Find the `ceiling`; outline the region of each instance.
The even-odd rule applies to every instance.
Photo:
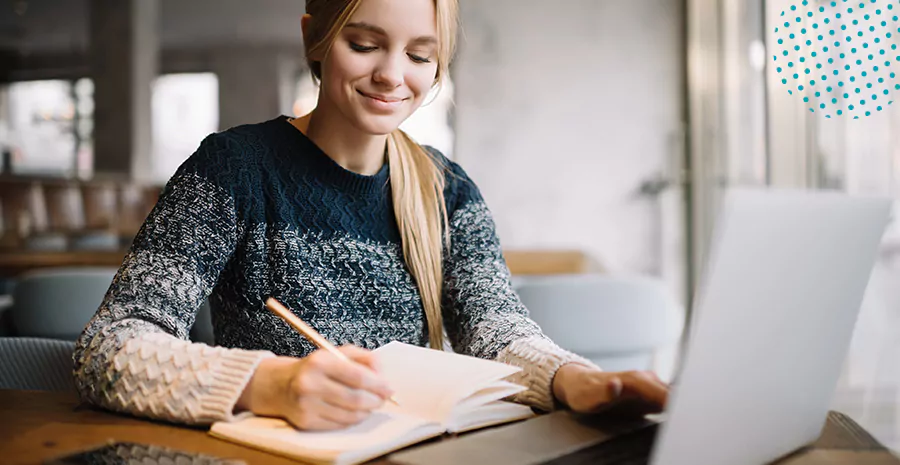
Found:
[[[164,48],[178,48],[192,46],[207,46],[233,43],[252,44],[297,44],[301,43],[300,18],[304,12],[304,0],[158,0],[160,4],[160,42]],[[4,0],[0,5],[0,49],[25,54],[45,52],[86,51],[88,44],[88,0]]]

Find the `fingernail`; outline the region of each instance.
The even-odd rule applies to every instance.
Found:
[[[621,394],[623,389],[623,385],[620,379],[616,378],[610,381],[610,388],[611,394],[613,398],[618,398]]]
[[[383,399],[377,395],[373,395],[371,393],[367,394],[368,397],[367,402],[368,404],[373,406],[373,408],[377,408],[383,403]]]

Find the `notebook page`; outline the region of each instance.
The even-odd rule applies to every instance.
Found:
[[[481,406],[507,397],[525,390],[524,386],[505,381],[495,381],[495,382],[460,401],[454,408],[454,417],[459,416],[470,410],[476,409]]]
[[[382,412],[375,412],[369,418],[358,424],[344,429],[325,431],[305,431],[296,429],[282,419],[250,416],[230,422],[215,422],[209,431],[211,435],[275,453],[317,462],[333,462],[345,455],[369,455],[390,450],[392,445],[411,443],[443,432],[443,428],[439,425],[408,416],[395,416]]]
[[[394,390],[396,399],[402,405],[398,408],[388,403],[383,410],[389,411],[404,412],[432,421],[442,423],[449,419],[455,406],[466,397],[499,380],[519,371],[520,368],[497,362],[449,352],[439,351],[397,342],[392,342],[374,351],[378,356],[386,382]]]
[[[467,431],[518,420],[531,418],[537,416],[529,406],[505,401],[494,401],[459,415],[455,415],[447,425],[447,431],[454,433],[461,433]]]

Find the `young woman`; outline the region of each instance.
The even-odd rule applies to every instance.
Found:
[[[381,379],[372,349],[393,340],[442,348],[445,335],[455,351],[523,367],[514,380],[529,388],[513,399],[544,410],[565,407],[587,412],[606,408],[621,401],[649,412],[662,408],[668,388],[649,372],[606,373],[584,359],[560,348],[543,335],[513,291],[490,213],[477,188],[460,167],[435,151],[418,145],[398,128],[447,73],[456,33],[457,0],[307,0],[302,26],[309,66],[321,85],[318,108],[300,119],[282,117],[210,135],[175,174],[135,239],[100,308],[80,337],[74,357],[76,382],[83,399],[105,408],[187,424],[208,424],[245,410],[286,419],[301,429],[333,429],[360,422],[392,394]],[[347,364],[313,346],[263,306],[269,296],[279,300],[342,349],[355,363]],[[187,341],[197,308],[209,297],[218,347]]]

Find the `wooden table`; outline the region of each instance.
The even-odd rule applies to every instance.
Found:
[[[31,270],[46,268],[71,267],[111,267],[118,268],[121,264],[127,251],[39,251],[17,250],[0,250],[0,278],[13,278]],[[504,250],[504,256],[513,275],[538,275],[575,274],[602,271],[600,265],[592,263],[590,257],[580,251],[556,250],[541,251],[537,250]]]
[[[216,439],[209,436],[204,428],[191,428],[144,420],[97,410],[80,404],[73,393],[0,390],[0,464],[37,464],[49,459],[100,445],[109,440],[152,444],[191,453],[245,461],[249,464],[293,464],[297,462]],[[832,415],[819,441],[812,448],[798,453],[781,461],[783,465],[839,464],[881,465],[898,463],[885,449],[854,423],[839,415]],[[389,461],[381,460],[377,464],[388,465]]]
[[[59,252],[25,251],[2,251],[0,255],[0,278],[13,278],[29,271],[46,268],[85,267],[112,267],[117,268],[121,265],[125,255],[125,251],[81,251]]]

